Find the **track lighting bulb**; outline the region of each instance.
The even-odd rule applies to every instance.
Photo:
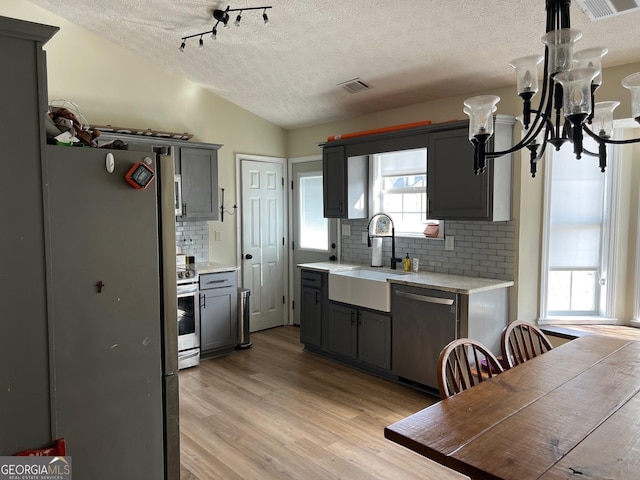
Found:
[[[234,23],[236,27],[238,27],[240,26],[241,18],[241,13],[239,13],[236,18],[235,23]]]
[[[269,23],[269,19],[265,9],[262,16],[263,16],[264,24],[268,24]]]
[[[202,36],[201,36],[199,40],[199,48],[202,49],[204,48],[204,44]]]
[[[217,28],[215,27],[213,27],[211,34],[212,39],[215,40],[217,39]]]
[[[179,48],[180,51],[183,52],[184,52],[185,46],[186,48],[186,44],[185,40],[183,40]]]

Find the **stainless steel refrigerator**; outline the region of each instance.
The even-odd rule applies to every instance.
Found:
[[[56,146],[46,146],[44,196],[46,221],[49,317],[52,431],[53,438],[66,437],[68,455],[72,456],[73,478],[97,480],[128,479],[178,479],[180,471],[175,262],[175,218],[173,204],[173,159],[153,153]],[[156,176],[146,189],[137,189],[125,180],[125,174],[137,163],[147,161]],[[113,154],[113,163],[107,160],[107,153]]]

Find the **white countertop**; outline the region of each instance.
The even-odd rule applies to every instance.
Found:
[[[364,265],[336,262],[319,262],[315,263],[298,264],[296,267],[326,273],[333,273],[341,271],[359,269],[368,269],[387,272],[398,276],[386,280],[390,283],[424,288],[428,288],[462,294],[470,294],[497,289],[510,287],[514,285],[513,281],[445,274],[430,272],[405,272],[401,269],[393,270],[386,268],[377,268]]]
[[[218,273],[236,271],[240,268],[234,265],[224,264],[209,262],[195,262],[195,269],[199,274]]]

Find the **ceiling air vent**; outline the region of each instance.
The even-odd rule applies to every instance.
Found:
[[[589,17],[592,21],[596,21],[611,17],[633,12],[640,10],[640,0],[577,0],[577,2]]]
[[[352,94],[360,92],[370,88],[368,84],[358,78],[357,78],[338,84],[348,92]]]

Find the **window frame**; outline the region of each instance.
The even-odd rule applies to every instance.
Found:
[[[382,190],[381,186],[382,180],[382,176],[378,175],[380,170],[376,157],[380,155],[391,154],[402,152],[409,150],[424,150],[427,158],[425,163],[424,178],[425,179],[423,189],[420,193],[424,193],[424,219],[421,220],[423,227],[423,231],[419,232],[402,231],[395,225],[395,237],[412,238],[419,238],[437,240],[444,240],[445,222],[441,220],[426,218],[428,212],[427,175],[427,171],[428,153],[426,147],[422,147],[403,150],[384,152],[369,155],[369,183],[370,187],[369,192],[369,210],[372,214],[385,211],[381,207],[381,203],[380,198]],[[427,236],[423,233],[430,221],[438,224],[438,236]],[[399,194],[406,193],[412,193],[416,191],[407,187],[405,192],[403,188],[399,188],[394,192]],[[409,176],[412,174],[408,174],[404,176]]]
[[[600,294],[596,300],[599,302],[597,314],[589,314],[581,313],[561,315],[555,312],[550,314],[548,310],[548,279],[550,255],[550,221],[552,168],[554,149],[547,150],[545,157],[542,233],[541,257],[540,261],[539,324],[615,324],[616,291],[617,227],[619,220],[620,186],[621,181],[619,164],[621,160],[622,150],[619,145],[608,145],[608,162],[604,195],[608,197],[605,207],[605,217],[602,224],[603,235],[599,269],[597,273],[604,278],[604,286],[600,281]],[[621,137],[621,129],[614,129],[613,137],[617,139]]]

